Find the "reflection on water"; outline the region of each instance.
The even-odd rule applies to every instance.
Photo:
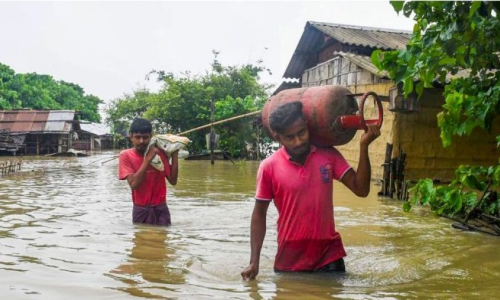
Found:
[[[166,228],[158,227],[154,227],[138,226],[134,234],[133,241],[133,246],[130,252],[128,260],[110,272],[113,278],[120,280],[128,286],[121,289],[131,295],[140,296],[147,298],[155,295],[146,291],[149,289],[155,289],[154,284],[163,284],[160,290],[175,291],[178,289],[170,287],[185,283],[183,275],[184,271],[182,267],[176,266],[177,259],[173,241],[168,239],[168,233]]]
[[[340,185],[335,186],[335,213],[337,228],[342,235],[348,255],[345,260],[347,271],[345,275],[297,274],[274,274],[273,262],[276,251],[276,211],[272,205],[269,212],[269,228],[262,252],[260,273],[256,281],[242,282],[239,274],[249,261],[249,228],[258,162],[217,162],[213,167],[209,162],[181,161],[179,182],[176,187],[169,186],[168,197],[173,226],[167,228],[132,225],[130,191],[126,183],[116,179],[117,160],[104,164],[95,161],[115,153],[83,158],[25,158],[22,174],[0,178],[0,288],[4,299],[277,299],[497,299],[497,280],[500,276],[498,253],[500,239],[475,233],[462,233],[452,228],[447,220],[435,217],[425,209],[417,209],[409,213],[402,213],[401,203],[376,198],[378,187],[374,186],[368,199],[358,199]]]

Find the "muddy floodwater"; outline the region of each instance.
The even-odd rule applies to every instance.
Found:
[[[452,229],[449,220],[436,217],[425,208],[404,213],[400,202],[377,198],[379,186],[373,185],[369,198],[359,199],[339,184],[335,185],[334,199],[337,230],[341,233],[348,255],[345,259],[347,271],[345,275],[279,274],[273,272],[273,262],[276,249],[276,210],[272,204],[269,209],[268,230],[262,253],[260,273],[256,281],[243,282],[239,274],[248,264],[250,255],[249,228],[258,162],[217,162],[212,166],[208,161],[181,161],[178,186],[168,186],[168,200],[173,226],[166,228],[132,225],[130,190],[126,182],[117,180],[117,160],[100,164],[117,153],[104,153],[96,156],[75,158],[24,158],[23,171],[16,176],[0,177],[0,299],[331,299],[500,299],[500,238]],[[4,161],[13,157],[0,157]]]

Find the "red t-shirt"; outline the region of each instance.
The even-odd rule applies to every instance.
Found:
[[[149,166],[146,172],[144,180],[139,188],[135,189],[132,189],[132,199],[134,204],[142,206],[156,205],[166,203],[166,178],[170,173],[170,165],[168,159],[164,153],[160,151],[159,155],[164,165],[164,171],[160,171],[151,166]],[[118,175],[120,180],[125,180],[130,175],[136,173],[139,169],[144,159],[145,158],[134,149],[128,149],[122,151],[119,156]]]
[[[291,161],[289,156],[284,147],[262,162],[258,171],[256,199],[260,201],[273,201],[279,213],[277,224],[278,253],[277,251],[274,267],[279,270],[286,271],[298,271],[315,270],[343,257],[346,255],[340,235],[335,229],[333,210],[333,179],[340,180],[351,167],[337,150],[333,148],[324,149],[311,146],[311,150],[303,166]]]

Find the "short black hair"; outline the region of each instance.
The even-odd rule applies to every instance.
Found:
[[[152,126],[151,122],[145,119],[141,118],[135,118],[132,123],[130,129],[130,134],[136,133],[151,134],[152,132]]]
[[[303,115],[302,110],[303,105],[301,101],[292,101],[294,102],[289,102],[281,105],[272,110],[269,116],[269,125],[272,130],[278,133],[282,133],[291,125],[299,119],[304,119]]]

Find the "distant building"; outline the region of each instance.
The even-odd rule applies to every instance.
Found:
[[[65,152],[72,148],[73,137],[75,132],[80,130],[80,126],[76,116],[75,111],[67,110],[29,110],[6,110],[0,111],[0,152],[9,152],[15,154],[34,154],[38,155]]]
[[[77,139],[73,143],[73,148],[77,150],[93,151],[98,150],[108,150],[113,149],[113,136],[110,132],[110,130],[105,124],[97,123],[84,123],[83,120],[80,124],[81,130],[77,132]]]

